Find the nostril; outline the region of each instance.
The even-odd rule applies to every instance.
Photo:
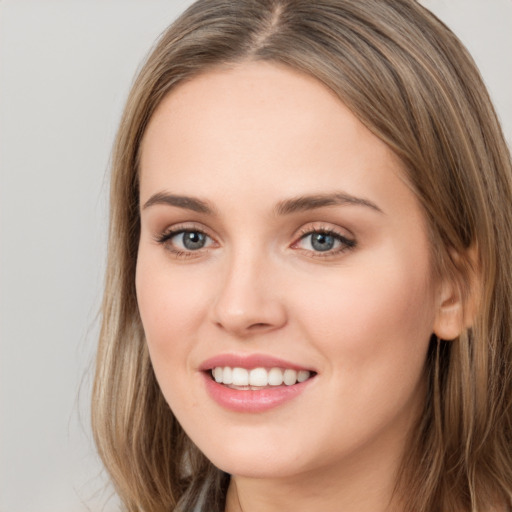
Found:
[[[247,328],[251,330],[256,330],[270,327],[270,324],[266,323],[254,323]]]

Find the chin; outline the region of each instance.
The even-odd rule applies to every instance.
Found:
[[[304,449],[294,443],[287,446],[275,441],[275,437],[253,436],[235,435],[222,440],[217,437],[212,436],[208,442],[204,443],[200,441],[196,443],[201,452],[217,467],[228,474],[253,478],[273,478],[291,476],[296,473],[304,470]],[[211,444],[211,439],[218,439],[215,443]]]
[[[223,471],[229,474],[247,478],[262,479],[270,479],[290,477],[300,472],[300,469],[290,461],[285,460],[281,457],[267,455],[256,457],[247,457],[236,454],[233,457],[229,456],[221,456],[210,459],[214,465]]]

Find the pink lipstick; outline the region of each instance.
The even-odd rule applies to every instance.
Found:
[[[218,404],[227,409],[238,412],[262,412],[278,406],[294,398],[306,390],[317,373],[313,370],[292,362],[260,354],[243,355],[231,354],[222,354],[209,359],[200,366],[208,393]]]

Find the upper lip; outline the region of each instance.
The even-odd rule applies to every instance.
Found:
[[[224,367],[252,369],[260,367],[267,368],[274,368],[274,367],[287,369],[315,371],[303,365],[294,363],[283,359],[268,355],[262,354],[239,354],[227,353],[214,356],[204,361],[198,368],[202,371],[207,371],[217,367]]]

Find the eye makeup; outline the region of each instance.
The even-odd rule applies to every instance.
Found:
[[[299,237],[289,247],[315,258],[322,258],[333,257],[354,249],[357,244],[356,239],[348,237],[332,227],[314,227],[310,228],[302,228],[299,233]],[[186,224],[174,226],[155,236],[154,240],[175,256],[179,258],[198,257],[204,254],[207,250],[219,247],[215,239],[203,229],[193,225]]]

